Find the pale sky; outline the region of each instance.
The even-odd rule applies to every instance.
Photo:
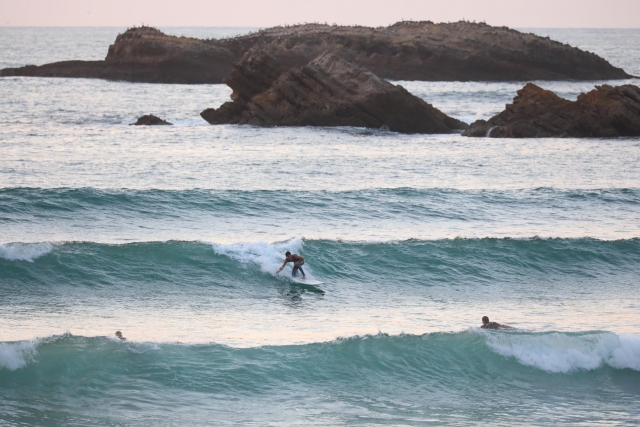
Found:
[[[430,20],[436,22],[467,20],[485,21],[489,24],[521,28],[531,27],[590,28],[640,28],[640,0],[277,0],[0,0],[0,26],[130,26],[144,24],[163,27],[178,26],[223,26],[260,27],[307,22],[320,22],[374,26],[386,25],[402,20]]]

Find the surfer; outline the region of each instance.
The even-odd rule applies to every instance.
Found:
[[[277,269],[276,274],[283,270],[287,263],[293,262],[292,277],[296,277],[298,270],[302,273],[301,279],[307,279],[303,269],[301,268],[304,263],[304,258],[296,254],[292,254],[288,250],[285,254],[285,259],[282,265],[278,271]]]
[[[483,326],[482,324],[481,328],[486,329],[514,329],[513,327],[495,322],[490,322],[488,316],[484,316],[483,315],[482,320]]]
[[[125,341],[126,341],[126,338],[123,336],[121,331],[116,331],[115,334],[120,340]]]

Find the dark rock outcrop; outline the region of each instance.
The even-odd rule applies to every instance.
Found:
[[[483,120],[476,121],[463,134],[464,136],[506,138],[576,137],[582,138],[592,137],[640,136],[640,88],[633,85],[612,86],[603,85],[585,94],[581,94],[575,102],[558,97],[555,93],[541,88],[529,82],[517,94],[512,103],[507,105],[505,110],[487,121]]]
[[[149,27],[131,28],[117,37],[114,44],[110,46],[105,61],[63,61],[40,66],[30,65],[18,68],[7,68],[0,71],[0,76],[64,77],[69,78],[94,78],[135,82],[190,84],[221,83],[223,77],[228,74],[231,63],[239,58],[236,54],[214,40],[202,40],[184,37],[169,36],[154,28]]]
[[[286,68],[301,67],[325,51],[331,52],[350,62],[367,68],[383,78],[397,80],[462,81],[583,80],[621,79],[632,77],[596,55],[552,40],[502,27],[494,27],[480,23],[461,22],[436,24],[427,22],[402,22],[386,27],[336,26],[313,24],[269,28],[252,34],[219,40],[201,40],[192,38],[169,36],[153,28],[145,27],[130,29],[116,38],[104,61],[67,61],[50,64],[0,70],[0,76],[81,77],[158,83],[221,83],[229,74],[232,63],[241,59],[245,53],[253,49],[259,49],[273,56]]]
[[[277,75],[282,68],[273,57],[263,52],[248,52],[242,61],[236,64],[227,84],[234,89],[232,102],[227,102],[217,109],[207,109],[200,114],[210,124],[245,124],[263,126],[346,126],[376,128],[385,127],[392,131],[404,133],[451,133],[467,128],[466,124],[448,116],[421,99],[411,94],[401,86],[394,85],[380,78],[371,72],[348,62],[331,53],[324,53],[301,68],[293,67]]]
[[[229,77],[223,80],[233,91],[230,98],[235,102],[243,106],[250,101],[252,97],[261,93],[269,89],[273,83],[287,68],[279,63],[271,56],[261,50],[247,52],[239,63],[234,63]]]
[[[133,125],[172,125],[172,123],[170,123],[156,116],[152,115],[143,115],[134,123],[130,124]]]

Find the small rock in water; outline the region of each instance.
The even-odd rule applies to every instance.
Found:
[[[130,124],[133,125],[172,125],[172,123],[170,123],[156,116],[152,115],[143,115],[134,123]]]

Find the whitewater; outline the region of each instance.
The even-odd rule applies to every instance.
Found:
[[[484,140],[451,135],[402,135],[382,130],[343,128],[265,128],[207,125],[198,112],[228,100],[231,91],[224,85],[158,85],[79,79],[4,78],[0,80],[0,425],[311,425],[637,425],[640,421],[640,144],[639,138],[597,139]],[[0,68],[68,59],[101,59],[121,28],[0,28]],[[499,113],[525,82],[396,82],[450,115],[469,122]],[[640,75],[640,30],[528,30],[595,52],[631,74]],[[304,256],[306,274],[325,283],[319,286],[301,285],[289,279],[291,268],[276,276],[286,250]],[[570,100],[600,84],[638,84],[638,80],[607,82],[535,82]],[[235,35],[251,29],[166,28],[165,33],[205,38]],[[153,113],[176,124],[170,127],[144,128],[129,126],[139,115]],[[517,328],[508,332],[479,329],[483,315]],[[121,330],[127,341],[116,339],[115,330]]]

